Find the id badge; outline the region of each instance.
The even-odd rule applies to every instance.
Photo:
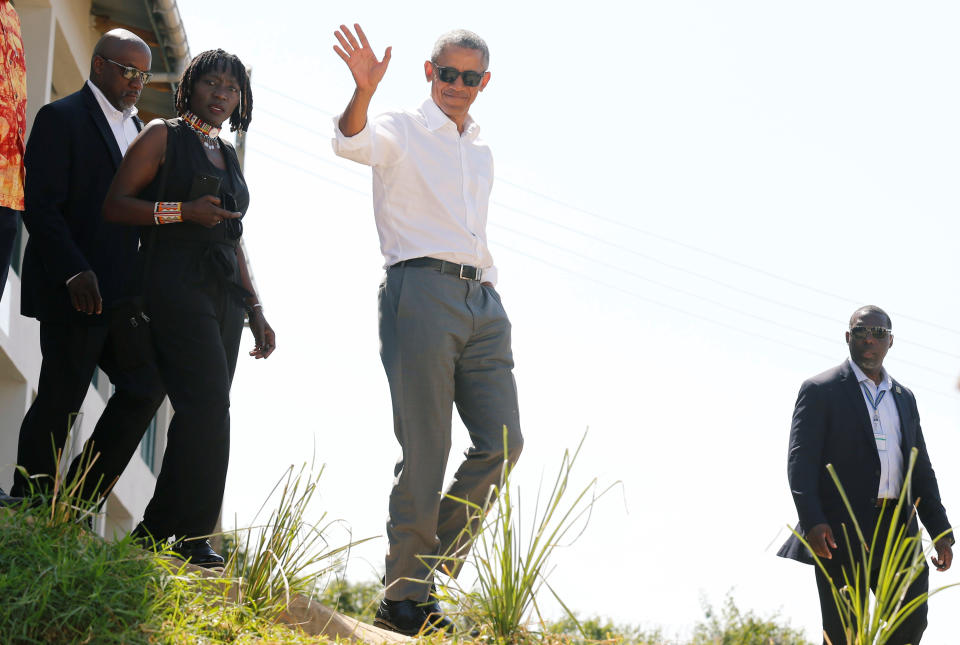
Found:
[[[887,440],[885,432],[883,430],[881,425],[878,422],[873,424],[873,433],[878,452],[885,452],[887,449]]]

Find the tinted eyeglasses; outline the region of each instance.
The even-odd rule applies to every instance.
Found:
[[[888,338],[892,334],[892,330],[887,328],[876,326],[869,327],[863,326],[855,326],[850,329],[851,336],[857,340],[864,340],[870,336],[880,340]]]
[[[106,57],[100,56],[106,61],[115,65],[121,69],[121,74],[124,79],[131,80],[138,78],[144,85],[147,84],[152,76],[152,74],[148,72],[144,72],[134,67],[124,65]]]
[[[480,72],[471,70],[461,71],[453,67],[448,67],[440,66],[434,63],[434,68],[440,81],[450,84],[455,83],[458,77],[462,77],[464,85],[468,87],[477,87],[481,82],[485,72]]]

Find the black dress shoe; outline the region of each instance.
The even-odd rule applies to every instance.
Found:
[[[24,502],[24,498],[20,497],[14,497],[6,494],[6,492],[0,487],[0,507],[18,506]]]
[[[211,546],[208,539],[194,538],[183,538],[174,544],[172,548],[175,553],[182,559],[194,565],[206,568],[222,568],[224,565],[224,558],[215,552]]]
[[[159,552],[163,550],[163,546],[167,540],[164,539],[160,540],[155,537],[149,529],[141,522],[131,531],[130,536],[132,543],[142,549],[155,552]]]
[[[374,626],[408,636],[424,635],[442,631],[453,632],[453,622],[443,614],[436,600],[432,599],[422,603],[408,599],[396,601],[384,599],[380,603],[374,621]]]

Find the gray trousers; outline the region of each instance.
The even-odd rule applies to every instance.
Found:
[[[455,553],[461,558],[467,553],[461,534],[469,519],[464,504],[445,498],[441,489],[451,444],[452,409],[454,402],[472,442],[446,494],[482,504],[492,484],[498,484],[504,460],[503,426],[508,428],[507,455],[514,464],[522,448],[510,336],[511,326],[494,288],[428,268],[397,265],[389,268],[379,290],[379,328],[382,360],[391,391],[395,433],[402,449],[390,497],[387,527],[388,549],[385,561],[386,598],[393,600],[427,600],[432,567],[439,564],[434,556]]]

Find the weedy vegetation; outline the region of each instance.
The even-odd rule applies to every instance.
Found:
[[[235,545],[226,562],[225,577],[241,581],[239,603],[258,615],[270,619],[277,617],[296,595],[316,596],[320,579],[342,568],[351,547],[373,538],[368,538],[343,545],[331,545],[326,536],[334,525],[343,525],[338,521],[327,521],[325,512],[313,523],[307,520],[310,505],[317,491],[323,467],[316,473],[304,464],[297,473],[292,465],[278,481],[257,514],[258,518],[274,496],[279,496],[265,523],[250,528],[233,530],[231,542]]]
[[[273,622],[292,595],[315,587],[317,577],[336,565],[351,545],[333,548],[323,537],[324,525],[305,522],[307,507],[316,491],[319,475],[303,468],[296,475],[291,466],[270,495],[279,492],[278,504],[264,525],[233,534],[243,547],[234,551],[225,578],[206,578],[191,572],[168,551],[157,553],[141,550],[127,538],[110,543],[87,531],[88,520],[97,511],[97,503],[79,496],[96,455],[83,457],[83,465],[68,482],[57,473],[51,486],[31,504],[0,512],[0,633],[4,644],[76,643],[119,644],[177,644],[316,643],[326,641]]]
[[[0,628],[4,643],[192,644],[313,643],[326,642],[274,622],[293,596],[302,594],[370,623],[383,588],[376,582],[353,584],[330,574],[340,570],[354,543],[333,546],[326,536],[337,521],[307,522],[321,473],[304,465],[297,471],[291,466],[278,481],[258,515],[276,498],[265,522],[226,534],[228,557],[224,578],[200,578],[177,560],[137,548],[129,539],[109,543],[86,531],[86,521],[96,510],[96,503],[79,498],[93,455],[70,483],[57,480],[52,492],[37,506],[0,512]],[[669,637],[660,629],[617,624],[599,617],[579,618],[548,584],[556,549],[573,543],[587,528],[595,503],[618,484],[601,487],[596,478],[581,486],[574,485],[573,470],[586,436],[573,452],[565,452],[550,486],[537,492],[529,514],[506,466],[499,485],[481,504],[459,499],[473,516],[464,538],[472,547],[466,565],[475,581],[468,589],[454,579],[438,583],[438,594],[461,626],[453,641],[495,644],[577,645],[590,643],[652,645],[809,645],[796,630],[780,623],[777,616],[762,618],[738,610],[730,596],[719,612],[704,604],[705,618],[694,626],[691,638]],[[546,590],[567,614],[560,620],[548,620],[541,610],[539,596]],[[465,563],[455,554],[446,554],[437,561],[438,568],[456,568]],[[436,644],[444,640],[435,635],[424,641]],[[317,580],[333,579],[322,587]]]
[[[518,487],[514,485],[507,457],[507,428],[504,427],[504,461],[499,486],[493,487],[482,504],[464,499],[451,498],[467,507],[471,516],[461,542],[471,545],[468,561],[475,578],[475,586],[466,590],[454,577],[446,585],[438,584],[440,599],[461,607],[460,618],[466,633],[489,637],[502,642],[524,642],[531,636],[528,619],[534,616],[538,625],[545,624],[536,595],[545,587],[575,622],[575,617],[547,582],[552,566],[551,559],[556,549],[574,542],[586,530],[595,502],[618,484],[601,488],[596,477],[580,488],[573,488],[572,472],[586,438],[586,433],[574,452],[565,451],[550,489],[544,494],[542,486],[535,499],[529,521],[524,516],[524,508]],[[440,557],[434,566],[440,570],[459,570],[463,560],[459,553],[451,553]]]

